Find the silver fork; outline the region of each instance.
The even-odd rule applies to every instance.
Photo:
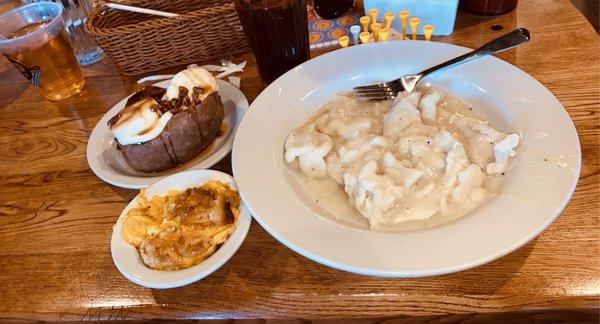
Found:
[[[484,56],[500,52],[520,45],[526,43],[530,40],[530,34],[528,30],[524,28],[520,28],[493,40],[478,48],[472,51],[460,56],[427,69],[417,74],[407,75],[394,80],[373,85],[354,87],[353,89],[355,94],[360,98],[375,101],[390,99],[394,99],[400,91],[412,92],[415,88],[418,82],[430,74],[441,69],[475,59]]]

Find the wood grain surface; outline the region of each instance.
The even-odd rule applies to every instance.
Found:
[[[598,322],[600,288],[599,169],[599,38],[593,28],[568,0],[521,0],[517,10],[500,17],[477,17],[460,12],[454,35],[435,40],[474,47],[517,27],[527,27],[534,36],[529,44],[499,56],[537,78],[559,98],[574,121],[581,140],[583,159],[581,177],[573,198],[559,218],[537,238],[517,251],[489,264],[455,274],[419,279],[386,279],[354,275],[325,267],[296,254],[278,242],[254,222],[244,243],[231,260],[215,273],[201,281],[179,289],[153,290],[132,284],[118,272],[111,259],[109,244],[113,224],[126,204],[138,192],[108,185],[94,175],[86,163],[86,146],[91,130],[107,110],[138,87],[135,79],[121,76],[106,60],[85,69],[87,88],[83,94],[61,102],[52,103],[43,100],[35,89],[3,58],[0,62],[0,320],[20,319],[73,320],[118,319],[265,318],[390,318],[479,321],[494,319],[556,319]],[[242,90],[251,102],[264,87],[258,78],[256,66],[252,62],[242,76]],[[231,173],[229,155],[213,168]],[[234,62],[253,59],[247,54],[232,58]],[[494,25],[502,26],[502,30],[491,30]]]

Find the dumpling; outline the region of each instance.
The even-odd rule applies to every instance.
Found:
[[[417,108],[420,96],[420,92],[413,92],[409,94],[401,91],[395,99],[391,109],[384,117],[383,126],[383,134],[386,136],[391,136],[398,135],[412,124],[416,122],[421,123],[421,118],[419,110]]]
[[[487,192],[481,187],[485,176],[477,164],[470,164],[458,173],[457,181],[458,185],[452,190],[452,198],[454,202],[460,205],[468,205],[475,204],[485,199]]]
[[[368,133],[371,128],[372,124],[371,120],[367,118],[360,118],[344,123],[339,127],[337,131],[338,135],[346,139],[352,138],[357,136],[362,133]]]
[[[468,153],[470,158],[482,168],[493,159],[493,146],[505,136],[505,134],[488,125],[486,121],[480,120],[474,117],[455,116],[450,117],[450,122],[456,131],[466,138],[468,141]]]
[[[494,154],[495,162],[489,163],[486,167],[486,173],[491,174],[495,174],[502,173],[506,168],[508,164],[508,159],[516,155],[514,148],[518,145],[520,138],[517,134],[509,134],[500,141],[494,145]]]
[[[318,118],[316,121],[316,130],[332,137],[340,137],[346,139],[352,138],[362,134],[381,134],[382,124],[382,115],[381,108],[378,106],[370,110],[356,109],[355,105],[349,98],[342,96],[336,97],[339,101],[337,105]]]
[[[358,137],[352,138],[348,140],[338,147],[337,154],[340,160],[343,165],[348,165],[359,160],[364,158],[364,157],[368,152],[378,148],[387,146],[388,144],[387,140],[383,137],[374,135],[359,135]]]
[[[343,185],[343,179],[344,167],[336,153],[328,154],[325,159],[326,165],[326,171],[327,175],[333,179],[338,183]]]
[[[445,163],[446,167],[442,182],[443,186],[447,189],[452,189],[455,185],[456,179],[459,171],[469,164],[469,161],[466,152],[462,143],[460,142],[446,130],[441,130],[433,139],[433,145],[443,152],[447,153],[445,159]]]
[[[402,187],[398,186],[394,178],[388,175],[378,173],[378,163],[374,160],[370,160],[363,165],[358,172],[344,174],[345,185],[345,191],[349,196],[353,204],[369,221],[372,226],[380,223],[387,222],[384,218],[385,213],[395,205],[398,200],[402,198],[403,192]]]
[[[442,181],[442,185],[447,189],[453,188],[455,186],[458,174],[461,170],[469,164],[469,161],[463,145],[459,142],[455,142],[451,150],[447,153],[445,161],[446,161],[446,170],[443,177]]]
[[[432,125],[436,122],[437,114],[437,105],[441,98],[442,97],[440,92],[434,89],[432,91],[423,97],[419,103],[419,108],[421,112],[421,116],[423,123]]]
[[[315,123],[310,123],[291,132],[287,138],[285,145],[285,158],[286,162],[291,163],[297,158],[301,171],[312,177],[324,177],[326,174],[326,164],[324,158],[333,147],[333,142],[329,136],[318,132],[315,128]]]
[[[411,189],[423,174],[423,171],[418,169],[408,168],[404,167],[394,156],[391,152],[386,152],[383,159],[384,172],[396,178],[396,181],[402,183],[406,189]]]
[[[506,134],[489,125],[486,121],[471,116],[464,105],[457,101],[449,101],[441,91],[430,88],[423,95],[418,91],[400,93],[391,104],[387,101],[375,104],[359,101],[352,97],[340,97],[323,107],[322,113],[311,123],[294,130],[288,137],[285,144],[285,160],[311,177],[330,177],[343,188],[351,205],[367,219],[371,227],[377,228],[412,220],[421,220],[438,215],[447,215],[476,207],[490,195],[482,186],[493,174],[503,172],[512,156],[520,138],[514,134]]]

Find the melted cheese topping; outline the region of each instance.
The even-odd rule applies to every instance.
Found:
[[[427,219],[437,215],[447,215],[473,209],[491,195],[484,187],[486,181],[505,171],[519,141],[519,135],[500,132],[488,123],[471,115],[468,108],[451,100],[439,90],[431,89],[426,93],[416,91],[410,94],[402,93],[393,102],[365,103],[350,97],[339,96],[330,102],[314,120],[296,129],[289,134],[285,144],[285,160],[312,178],[328,177],[336,181],[344,190],[350,202],[368,221],[371,227],[384,227],[406,221]]]

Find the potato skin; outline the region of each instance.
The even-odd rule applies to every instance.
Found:
[[[220,98],[217,93],[212,93],[193,108],[180,111],[173,116],[159,136],[149,141],[140,144],[118,145],[127,164],[135,170],[145,172],[158,172],[186,163],[195,157],[212,142],[219,132],[224,116],[224,108]]]

